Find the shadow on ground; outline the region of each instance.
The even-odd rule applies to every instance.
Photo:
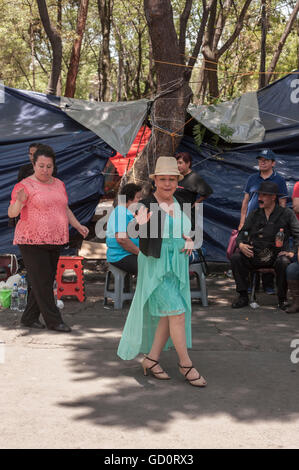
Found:
[[[31,330],[17,330],[15,341],[39,344],[58,344],[69,349],[68,365],[72,373],[73,383],[80,382],[86,383],[86,393],[73,401],[61,401],[56,405],[75,410],[75,420],[89,420],[95,425],[111,427],[120,425],[124,430],[149,428],[156,432],[166,429],[172,421],[179,418],[187,421],[220,415],[226,415],[239,422],[256,422],[261,420],[271,422],[285,422],[299,418],[298,385],[298,366],[290,361],[291,350],[290,343],[295,338],[299,338],[299,315],[289,316],[276,308],[276,297],[259,294],[259,300],[262,306],[258,311],[247,308],[235,311],[229,307],[234,294],[234,282],[224,276],[218,275],[208,277],[209,307],[203,308],[199,302],[193,302],[193,346],[191,354],[194,363],[209,382],[205,390],[193,387],[186,383],[178,371],[175,351],[164,352],[161,361],[162,365],[173,379],[165,382],[143,376],[139,358],[132,361],[122,361],[115,355],[127,312],[128,306],[121,312],[103,307],[103,280],[92,279],[86,286],[88,299],[83,305],[73,300],[65,300],[64,318],[74,329],[70,335],[60,335],[50,332],[35,332]],[[0,321],[3,328],[14,331],[20,315],[16,315],[8,320],[1,311]],[[98,394],[88,393],[90,381],[98,383]]]
[[[208,387],[204,389],[195,388],[186,383],[177,368],[175,351],[166,351],[160,361],[171,377],[171,381],[163,382],[151,377],[143,377],[139,356],[135,361],[122,361],[115,355],[127,311],[122,313],[104,310],[102,306],[89,327],[93,335],[87,339],[78,336],[72,344],[73,354],[69,364],[75,374],[75,381],[86,381],[95,380],[99,382],[99,394],[93,395],[87,394],[74,402],[61,402],[60,405],[75,409],[78,413],[76,420],[89,420],[101,426],[120,426],[126,429],[150,427],[154,431],[165,430],[170,423],[179,417],[188,421],[223,414],[241,422],[270,421],[287,421],[298,418],[299,408],[297,393],[299,384],[298,367],[290,361],[290,341],[299,336],[299,316],[289,316],[276,308],[276,298],[260,294],[258,299],[264,306],[257,310],[247,309],[235,311],[229,307],[234,293],[234,285],[231,280],[217,276],[208,279],[210,306],[203,309],[198,301],[193,303],[193,346],[191,354],[194,362],[208,381]],[[87,325],[82,322],[78,329],[84,331]],[[101,319],[99,329],[99,314]]]

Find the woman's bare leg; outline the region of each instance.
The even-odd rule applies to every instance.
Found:
[[[161,317],[158,324],[155,334],[154,339],[151,349],[147,356],[156,361],[159,361],[160,355],[169,337],[169,322],[168,317]],[[150,368],[153,364],[153,362],[144,358],[143,365]],[[157,365],[151,369],[156,373],[164,370],[159,366],[161,365]],[[164,376],[167,376],[166,372]],[[161,379],[163,376],[161,373]]]
[[[185,314],[180,314],[182,315],[169,316],[169,329],[171,338],[175,348],[178,355],[180,365],[187,368],[180,368],[180,371],[184,376],[188,370],[187,367],[191,366],[192,362],[188,353],[186,342],[185,321]],[[194,368],[188,373],[188,379],[195,379],[199,376],[199,372]],[[194,381],[195,386],[197,381]]]

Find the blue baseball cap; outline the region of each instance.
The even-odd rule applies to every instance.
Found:
[[[262,158],[264,158],[268,160],[272,160],[275,161],[276,157],[274,153],[271,149],[265,149],[261,151],[260,151],[257,157],[256,157],[257,159]]]

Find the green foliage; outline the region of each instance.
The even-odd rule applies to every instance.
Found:
[[[202,124],[198,123],[199,124],[194,125],[193,130],[193,134],[194,140],[197,146],[200,147],[203,141],[204,136],[206,131],[206,129]]]
[[[234,129],[225,124],[220,124],[217,129],[217,133],[212,133],[209,138],[209,142],[217,148],[220,138],[223,138],[227,142],[231,142],[231,138],[234,132]],[[202,143],[206,133],[206,127],[200,123],[193,126],[193,134],[194,140],[197,146],[200,147]],[[209,109],[214,112],[215,110],[213,106],[209,106]]]
[[[7,86],[44,92],[47,87],[51,65],[51,47],[40,20],[36,0],[0,0],[0,78]],[[143,0],[115,0],[111,22],[111,33],[110,46],[111,68],[109,81],[111,100],[129,100],[153,96],[155,92],[155,67],[151,55],[150,42],[143,7]],[[256,90],[258,85],[261,29],[260,16],[260,0],[253,0],[245,20],[245,25],[235,42],[221,58],[218,65],[218,75],[221,101],[232,99],[247,91]],[[79,73],[77,78],[76,97],[86,99],[92,95],[97,96],[99,86],[98,69],[100,51],[102,42],[101,27],[98,11],[97,0],[90,0],[86,29],[82,46]],[[60,26],[57,19],[59,0],[46,0],[51,20],[56,27],[61,29],[63,48],[62,74],[61,78],[63,94],[75,32],[79,0],[61,0],[62,10],[62,21]],[[273,0],[268,2],[267,66],[268,66],[294,4],[294,0]],[[299,20],[289,36],[280,57],[274,76],[275,80],[298,67],[298,50]],[[202,18],[202,2],[193,1],[186,34],[186,61],[192,53]],[[235,27],[235,9],[239,11],[244,2],[236,0],[230,13],[220,42],[225,43]],[[174,22],[178,35],[180,18],[186,0],[172,0]],[[194,69],[190,84],[195,95],[200,81],[201,55]],[[220,134],[230,139],[229,129],[219,129]],[[196,131],[198,142],[203,132],[200,126]]]

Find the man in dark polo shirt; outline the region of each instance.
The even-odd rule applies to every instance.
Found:
[[[259,167],[259,171],[251,175],[247,181],[244,190],[244,196],[242,204],[240,223],[238,229],[241,230],[245,221],[246,216],[252,211],[259,207],[258,200],[258,190],[262,182],[267,181],[271,181],[277,184],[279,189],[279,197],[278,199],[279,203],[282,207],[286,207],[286,204],[288,196],[288,190],[284,178],[275,171],[275,162],[276,156],[272,150],[268,149],[265,149],[260,151],[257,157]]]
[[[285,310],[286,306],[287,287],[286,272],[286,268],[290,263],[294,253],[290,252],[289,245],[289,238],[293,236],[294,252],[299,254],[299,223],[294,212],[289,208],[282,207],[278,204],[279,188],[277,184],[271,181],[264,181],[260,186],[257,192],[259,208],[249,213],[237,238],[236,243],[240,251],[232,256],[231,263],[233,274],[235,280],[238,297],[232,304],[232,308],[241,308],[248,305],[248,279],[250,271],[259,268],[275,268],[278,300],[279,308]],[[280,248],[276,247],[275,241],[277,233],[282,230],[284,235],[283,244]]]
[[[177,190],[175,191],[174,196],[178,196],[184,203],[191,203],[191,214],[192,232],[195,228],[195,205],[201,202],[213,193],[213,190],[199,174],[191,170],[192,162],[192,158],[190,154],[186,152],[181,152],[175,155],[178,164],[178,168],[180,172],[184,177],[178,184]]]

